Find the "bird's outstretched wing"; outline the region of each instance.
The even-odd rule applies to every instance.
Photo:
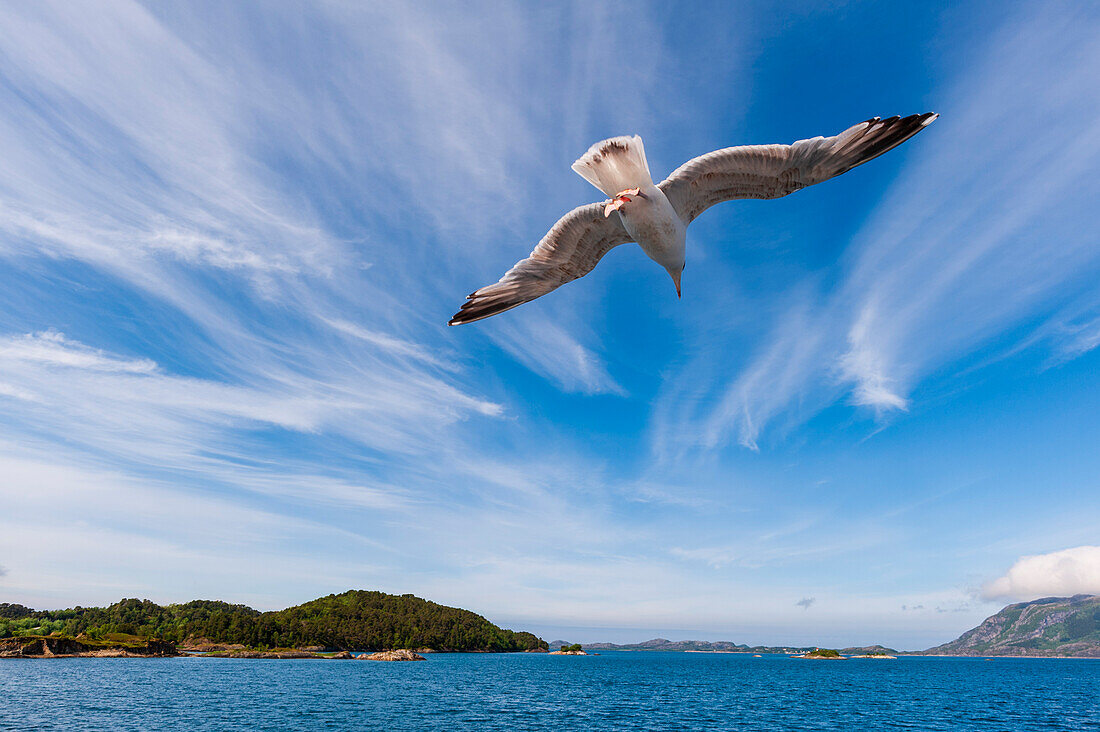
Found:
[[[886,152],[907,140],[937,118],[935,112],[918,115],[885,119],[874,118],[860,123],[833,137],[818,137],[784,145],[780,144],[739,146],[715,151],[693,159],[681,166],[659,185],[686,225],[715,203],[735,199],[768,199],[781,197],[803,188],[835,177]]]
[[[546,294],[566,283],[579,278],[590,272],[604,255],[614,247],[631,241],[631,237],[624,227],[618,214],[604,217],[605,203],[593,203],[576,208],[561,218],[543,238],[528,258],[517,263],[497,283],[481,288],[468,296],[468,300],[450,321],[448,325],[457,325],[476,321],[510,309]]]

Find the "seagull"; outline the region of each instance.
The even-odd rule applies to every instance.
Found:
[[[498,282],[476,290],[449,322],[450,326],[474,322],[519,306],[589,273],[612,248],[631,242],[638,243],[646,255],[669,272],[680,298],[687,226],[710,206],[733,199],[775,199],[837,176],[884,153],[911,138],[939,116],[935,113],[868,119],[832,137],[815,137],[790,144],[750,145],[725,148],[689,160],[658,185],[653,184],[640,136],[619,136],[595,143],[571,168],[610,198],[608,200],[577,207],[558,220],[529,256],[512,267]]]

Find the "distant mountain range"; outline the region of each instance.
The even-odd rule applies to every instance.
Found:
[[[1047,598],[1009,605],[954,641],[923,651],[899,652],[908,655],[996,656],[1053,656],[1100,657],[1100,595],[1077,595],[1069,598]],[[804,653],[815,647],[777,646],[751,646],[725,641],[674,641],[658,638],[636,644],[590,643],[582,645],[587,650],[732,652],[753,653]],[[882,654],[897,655],[899,651],[879,645],[839,649],[843,655]],[[557,639],[548,645],[553,649],[569,643]]]
[[[954,641],[926,650],[924,654],[975,656],[1055,656],[1100,657],[1100,595],[1076,595],[1069,598],[1047,598],[1009,605]]]
[[[688,640],[682,641],[672,641],[662,638],[658,638],[635,644],[615,644],[606,642],[582,644],[585,650],[663,651],[730,652],[757,653],[803,653],[814,649],[814,647],[785,646],[781,647],[759,646],[751,646],[724,641],[713,642]],[[570,644],[565,641],[555,640],[549,644],[551,649]]]
[[[839,653],[847,655],[867,655],[871,654],[888,655],[896,655],[900,652],[894,649],[877,644],[873,645],[860,647],[848,647],[839,649]]]

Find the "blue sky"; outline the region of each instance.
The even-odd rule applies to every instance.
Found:
[[[1100,248],[1096,207],[1100,158],[1100,13],[1083,3],[667,4],[374,4],[44,2],[0,7],[0,594],[33,607],[88,605],[136,595],[164,603],[214,597],[273,609],[353,587],[410,593],[473,609],[502,624],[578,641],[694,637],[757,643],[882,643],[911,649],[946,641],[1012,600],[1100,589]],[[692,224],[681,302],[664,272],[633,246],[615,249],[590,276],[529,305],[472,326],[445,327],[466,293],[495,280],[567,210],[600,196],[568,167],[596,139],[640,133],[655,177],[710,149],[833,134],[864,118],[931,111],[943,116],[910,143],[846,175],[778,201],[725,203]]]

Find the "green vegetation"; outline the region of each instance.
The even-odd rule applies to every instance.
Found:
[[[806,657],[823,658],[841,658],[841,654],[837,650],[829,649],[817,649],[804,654]]]
[[[96,640],[83,636],[76,638],[59,634],[45,635],[23,635],[0,639],[0,656],[7,658],[43,656],[58,656],[88,654],[97,654],[102,651],[114,652],[106,655],[167,656],[177,656],[177,649],[173,644],[159,639],[146,639],[131,635],[121,634],[112,634],[112,638]]]
[[[952,655],[1005,655],[1046,656],[1059,655],[1089,657],[1100,657],[1100,596],[1077,595],[1069,598],[1047,598],[1010,605],[953,641],[931,649],[924,653]]]
[[[583,652],[582,644],[576,643],[578,644],[564,645],[559,649],[563,652]]]
[[[101,638],[95,639],[85,636],[78,639],[68,635],[57,633],[49,635],[33,634],[13,636],[19,640],[11,640],[6,642],[26,645],[36,643],[40,641],[75,641],[84,646],[89,650],[110,649],[114,648],[132,650],[139,650],[147,647],[149,639],[133,635],[116,633]]]
[[[222,602],[198,600],[178,605],[161,606],[146,600],[126,599],[105,608],[76,608],[54,611],[34,611],[21,605],[0,604],[0,637],[44,635],[84,636],[93,640],[109,640],[116,634],[160,638],[177,643],[202,640],[221,644],[241,644],[251,648],[277,648],[312,646],[354,650],[380,650],[398,648],[426,648],[462,651],[522,651],[548,647],[544,641],[529,633],[502,629],[470,611],[444,606],[409,595],[398,596],[368,591],[353,591],[332,595],[280,611],[260,612],[249,607]]]

